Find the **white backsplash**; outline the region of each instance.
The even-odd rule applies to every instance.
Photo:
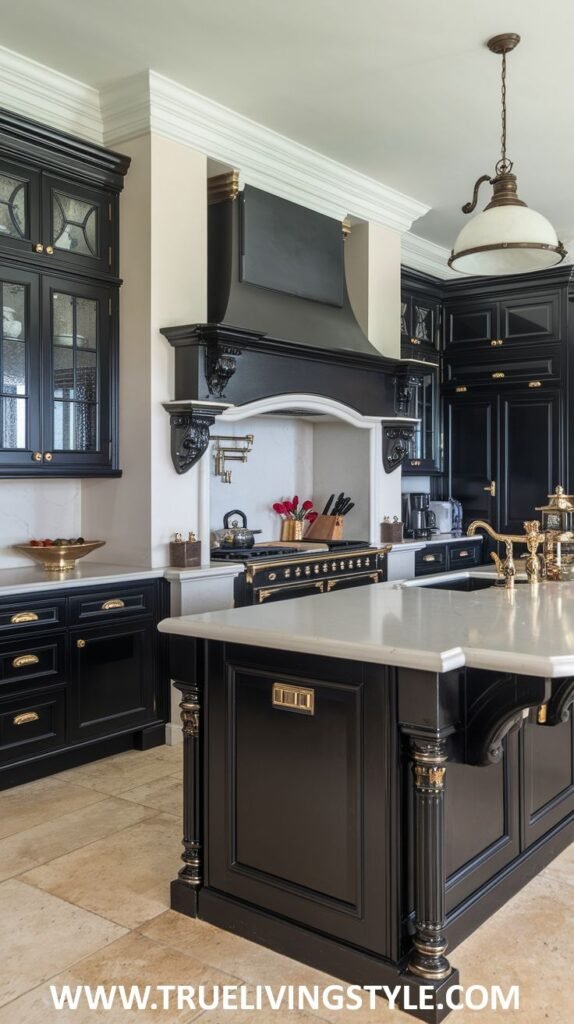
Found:
[[[11,545],[35,539],[78,536],[81,531],[81,482],[77,480],[6,480],[0,480],[0,568],[28,567],[32,564],[28,558],[11,549]]]

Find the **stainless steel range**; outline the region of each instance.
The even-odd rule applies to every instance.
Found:
[[[247,549],[220,548],[212,549],[210,557],[214,560],[224,560],[245,563],[245,572],[237,577],[235,585],[235,604],[241,606],[281,600],[386,581],[386,555],[390,549],[389,545],[378,548],[369,546],[368,542],[345,540],[340,541],[325,541],[321,550],[302,550],[286,545],[281,547],[257,545]]]

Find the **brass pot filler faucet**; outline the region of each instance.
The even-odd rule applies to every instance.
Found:
[[[542,512],[542,526],[538,520],[524,521],[524,535],[500,534],[485,520],[474,520],[467,529],[467,535],[472,536],[480,529],[485,531],[492,539],[505,545],[506,558],[502,559],[493,551],[490,556],[496,564],[498,575],[508,587],[513,586],[516,573],[513,551],[513,543],[525,544],[528,552],[525,564],[526,573],[529,584],[535,584],[544,579],[554,581],[574,580],[574,496],[564,494],[563,487],[557,486],[554,494],[548,495],[549,504],[535,509]],[[538,553],[538,547],[543,544],[543,554]]]

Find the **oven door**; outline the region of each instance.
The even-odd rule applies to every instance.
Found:
[[[330,578],[324,581],[324,586],[325,592],[330,592],[333,590],[341,590],[376,583],[384,582],[385,578],[385,573],[383,568],[366,573],[359,573]]]
[[[304,582],[292,584],[284,584],[274,587],[259,587],[253,589],[253,604],[269,603],[275,601],[280,601],[324,592],[327,580],[309,580]]]

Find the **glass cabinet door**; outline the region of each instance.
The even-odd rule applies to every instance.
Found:
[[[2,160],[0,164],[0,246],[4,249],[10,251],[22,249],[29,253],[33,251],[34,245],[40,241],[39,202],[39,173],[20,165],[9,163]]]
[[[45,243],[51,248],[50,257],[52,264],[75,265],[78,270],[105,273],[116,273],[113,239],[113,220],[115,208],[114,196],[110,193],[84,188],[74,183],[43,175],[43,232]]]
[[[420,374],[417,384],[411,388],[411,401],[409,406],[408,415],[419,420],[415,428],[413,438],[409,445],[408,461],[405,465],[404,472],[437,472],[440,468],[438,374],[434,369]]]
[[[37,452],[36,461],[41,462],[39,431],[38,389],[39,369],[38,285],[36,275],[5,269],[0,271],[0,294],[2,305],[2,322],[0,338],[0,448],[2,463],[7,466],[20,464],[26,467]]]
[[[72,285],[68,281],[52,278],[44,280],[44,440],[48,460],[55,468],[110,465],[109,397],[110,393],[110,345],[112,322],[112,294],[110,290],[88,285]]]

